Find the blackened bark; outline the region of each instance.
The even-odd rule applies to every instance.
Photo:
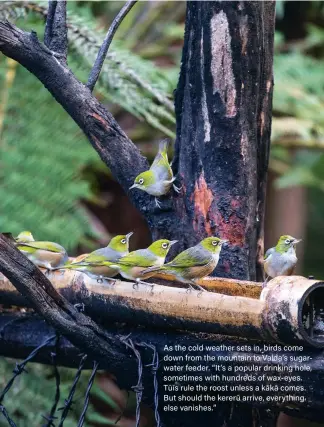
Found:
[[[149,168],[146,158],[142,156],[137,148],[119,126],[113,117],[99,101],[92,95],[90,90],[74,76],[70,69],[60,63],[55,54],[39,41],[35,33],[26,33],[8,22],[0,22],[0,51],[21,64],[39,79],[57,101],[67,112],[83,131],[96,151],[126,192],[138,174]],[[144,213],[148,214],[148,199],[141,191],[130,191],[129,196],[135,206]],[[154,206],[153,200],[150,206]]]
[[[175,238],[179,237],[184,248],[209,235],[217,235],[230,241],[229,248],[225,250],[215,274],[220,276],[251,280],[262,279],[262,272],[257,262],[263,251],[263,219],[266,178],[269,152],[273,79],[272,70],[275,2],[188,2],[184,45],[180,78],[176,93],[175,104],[177,120],[177,134],[174,170],[181,179],[182,189],[181,197],[176,198],[174,215],[160,224]],[[164,232],[157,230],[156,235]]]
[[[66,62],[68,47],[67,31],[66,18],[66,0],[49,0],[49,4],[46,22],[44,37],[44,42],[46,46],[56,54],[60,55],[64,63]]]

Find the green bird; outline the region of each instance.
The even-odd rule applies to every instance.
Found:
[[[124,256],[128,254],[129,248],[129,240],[133,233],[132,231],[126,235],[118,235],[111,239],[107,247],[96,250],[87,255],[79,261],[77,260],[63,266],[57,269],[65,270],[66,269],[80,271],[86,274],[90,277],[99,281],[100,281],[104,278],[109,280],[119,273],[115,269],[111,268],[109,264],[117,262]]]
[[[196,280],[204,277],[210,274],[217,267],[222,246],[228,240],[223,240],[217,237],[208,237],[195,246],[187,249],[179,254],[170,262],[162,266],[149,268],[143,271],[143,274],[151,273],[155,274],[161,272],[168,273],[176,277],[177,280],[183,283],[189,284],[191,290],[193,285],[197,286],[200,290],[206,290],[196,283]]]
[[[168,140],[163,140],[159,145],[159,150],[149,170],[140,174],[136,177],[133,185],[129,189],[136,188],[146,192],[151,195],[155,196],[155,203],[157,207],[161,208],[161,204],[158,200],[157,197],[167,194],[173,185],[173,187],[176,192],[180,192],[181,189],[173,184],[176,178],[173,176],[173,172],[168,160],[168,156],[167,152],[168,144]]]
[[[165,239],[160,239],[151,244],[148,248],[134,251],[123,257],[114,265],[109,265],[113,268],[123,277],[128,280],[135,280],[137,284],[142,282],[143,283],[141,279],[146,279],[154,275],[149,273],[142,275],[143,270],[154,266],[159,267],[163,264],[171,246],[177,242],[176,240],[172,241]]]
[[[16,247],[32,262],[39,267],[46,268],[47,272],[56,268],[64,264],[68,259],[68,255],[64,247],[57,243],[46,241],[35,241],[31,233],[29,232],[22,232],[17,236],[16,241]]]
[[[297,239],[289,235],[282,235],[279,239],[277,245],[267,250],[265,254],[264,261],[264,270],[268,277],[262,286],[264,287],[269,279],[279,276],[288,276],[292,274],[297,263],[296,246],[302,239]]]
[[[15,239],[15,240],[17,243],[26,242],[31,242],[35,241],[35,240],[31,232],[29,231],[24,231],[20,233],[19,234]]]

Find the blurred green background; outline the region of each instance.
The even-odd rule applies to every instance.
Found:
[[[37,239],[57,241],[67,248],[70,254],[87,252],[107,243],[111,235],[135,230],[131,249],[149,244],[150,236],[145,223],[76,125],[37,80],[19,65],[0,55],[0,229],[15,234],[25,229],[31,230]],[[272,139],[265,235],[265,248],[274,244],[281,233],[303,238],[303,245],[298,249],[299,273],[324,277],[324,268],[321,244],[324,236],[324,2],[283,2],[277,4],[274,68],[275,81],[273,107]],[[173,106],[173,92],[177,84],[183,40],[185,2],[146,1],[138,3],[127,16],[116,35],[96,88],[96,95],[114,115],[121,126],[149,159],[153,158],[158,140],[166,136],[175,138],[175,120]],[[69,45],[69,65],[82,81],[86,80],[105,32],[124,2],[72,1],[68,3]],[[53,373],[49,367],[30,368],[28,386],[24,375],[18,380],[15,392],[22,391],[16,400],[13,392],[4,403],[19,427],[31,425],[22,408],[25,404],[34,426],[42,426],[42,416],[51,406],[54,389]],[[112,425],[127,401],[128,406],[118,426],[134,426],[134,399],[118,389],[110,377],[102,375],[96,383],[86,425]],[[42,39],[45,2],[0,2],[0,19],[7,18],[27,30],[35,29]],[[0,390],[9,378],[13,362],[0,362]],[[145,409],[141,426],[152,425],[152,414]],[[73,373],[66,369],[63,384],[67,393]],[[80,406],[76,405],[68,425],[74,425]],[[81,401],[86,385],[87,378],[81,384],[79,394]],[[0,417],[0,426],[6,425]]]

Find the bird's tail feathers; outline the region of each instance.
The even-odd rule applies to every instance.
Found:
[[[166,138],[164,139],[163,140],[159,142],[159,153],[167,153],[168,148],[170,141],[170,140]]]
[[[159,266],[157,267],[150,267],[144,270],[143,270],[141,274],[143,275],[147,273],[158,272],[163,270],[164,269],[163,266]]]

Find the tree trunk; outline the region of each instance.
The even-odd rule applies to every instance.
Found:
[[[174,170],[179,176],[182,187],[181,196],[175,198],[174,211],[153,225],[153,238],[167,234],[180,240],[177,250],[196,244],[201,239],[209,235],[217,235],[230,241],[229,247],[224,252],[215,274],[219,276],[251,280],[262,280],[262,271],[257,261],[263,250],[263,224],[266,178],[269,154],[273,81],[272,65],[273,59],[274,16],[275,2],[198,2],[192,1],[187,4],[185,36],[180,77],[176,92],[175,105],[177,121],[177,137],[175,151]]]

